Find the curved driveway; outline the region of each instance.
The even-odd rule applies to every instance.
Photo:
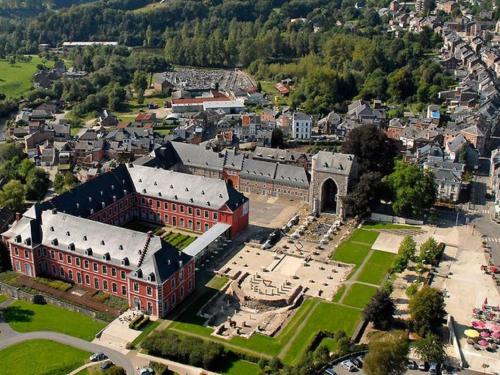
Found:
[[[29,340],[40,339],[50,340],[90,352],[102,352],[106,354],[113,363],[124,368],[127,373],[131,375],[134,374],[134,367],[130,358],[119,352],[112,349],[77,338],[59,333],[47,331],[40,331],[25,333],[20,333],[13,330],[8,324],[4,322],[3,318],[0,313],[0,350],[9,346]],[[12,301],[7,301],[3,304],[0,304],[0,308],[5,307]]]

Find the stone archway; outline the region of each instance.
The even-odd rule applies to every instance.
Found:
[[[332,178],[328,178],[323,181],[321,186],[320,193],[320,212],[324,212],[337,213],[337,200],[338,188],[336,182]]]

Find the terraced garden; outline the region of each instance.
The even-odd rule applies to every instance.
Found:
[[[155,235],[159,236],[167,242],[178,249],[181,250],[185,248],[190,244],[195,241],[197,237],[193,235],[193,236],[177,232],[170,231],[166,228],[159,228],[153,232]]]

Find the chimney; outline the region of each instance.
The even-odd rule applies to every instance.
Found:
[[[18,221],[20,220],[22,216],[20,212],[16,212],[15,215],[15,220]]]

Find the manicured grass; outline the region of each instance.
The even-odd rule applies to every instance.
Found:
[[[354,241],[359,242],[366,244],[370,246],[373,245],[379,234],[378,232],[373,231],[369,231],[361,229],[356,229],[351,236],[348,241],[350,242]]]
[[[417,230],[422,229],[418,226],[414,226],[399,224],[386,223],[376,222],[365,222],[362,227],[362,228],[367,229],[383,229],[387,230],[396,229],[404,229]]]
[[[232,362],[230,366],[227,370],[223,372],[223,374],[228,375],[255,375],[259,374],[260,370],[259,366],[257,364],[243,360],[237,360],[239,361]]]
[[[91,341],[100,330],[104,328],[105,324],[82,314],[71,311],[52,305],[39,305],[30,303],[23,301],[16,301],[5,310],[4,314],[6,322],[15,330],[19,332],[46,331],[53,331],[77,337],[86,340]]]
[[[343,304],[361,309],[367,304],[375,293],[376,293],[377,289],[376,287],[369,286],[362,284],[354,283],[348,291],[343,300]]]
[[[18,97],[32,88],[32,77],[37,71],[37,65],[43,62],[38,56],[33,56],[30,62],[17,62],[11,65],[6,59],[0,59],[0,93],[4,94],[9,98]],[[46,60],[45,64],[50,67],[54,66],[52,62]]]
[[[324,337],[318,346],[326,346],[330,352],[336,352],[338,345],[337,341],[333,338],[328,337]]]
[[[282,358],[285,363],[291,365],[296,365],[306,353],[309,344],[320,331],[336,332],[340,330],[345,331],[348,336],[352,335],[361,318],[361,311],[345,306],[334,304],[321,302],[317,306],[305,325],[293,342],[289,350]]]
[[[134,347],[140,345],[145,338],[160,325],[160,321],[150,321],[143,330],[140,335],[136,337],[136,338],[132,343]]]
[[[175,232],[168,232],[162,236],[163,239],[168,242],[173,246],[180,250],[184,249],[185,248],[194,241],[195,241],[197,237]]]
[[[207,284],[208,287],[220,290],[226,285],[229,280],[227,277],[221,276],[214,276]]]
[[[379,285],[381,284],[385,276],[388,272],[392,265],[396,256],[395,254],[390,253],[382,251],[373,251],[373,252],[361,271],[357,279],[359,281]]]
[[[366,245],[355,243],[349,241],[345,241],[338,246],[334,252],[332,256],[332,260],[353,264],[359,266],[363,261],[368,254],[370,250],[370,245]]]
[[[343,295],[344,295],[346,288],[345,284],[343,284],[337,291],[333,297],[332,301],[335,302],[339,302]]]
[[[0,303],[1,303],[5,302],[8,298],[7,296],[3,295],[0,294]]]
[[[64,375],[83,365],[91,353],[89,353],[69,346],[64,345],[48,340],[32,340],[13,345],[0,351],[0,361],[3,375],[17,375],[21,374],[38,375]]]

